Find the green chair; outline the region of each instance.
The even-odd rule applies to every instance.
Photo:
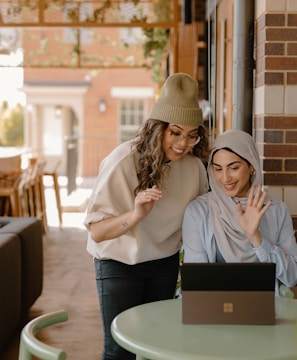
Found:
[[[63,310],[50,313],[38,317],[32,320],[24,326],[21,334],[19,354],[18,360],[32,360],[33,355],[38,358],[44,360],[62,360],[66,359],[66,353],[62,350],[51,346],[44,343],[37,339],[35,335],[42,329],[54,324],[62,322],[68,320],[68,313]]]

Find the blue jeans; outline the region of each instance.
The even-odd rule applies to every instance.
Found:
[[[104,335],[104,344],[102,360],[126,360],[135,359],[135,355],[130,353],[123,349],[113,340],[110,329],[112,321],[119,313],[131,307],[150,302],[161,300],[170,299],[174,297],[176,286],[179,267],[179,253],[167,258],[141,263],[134,265],[129,265],[113,260],[94,260],[95,266],[97,288],[99,299]]]

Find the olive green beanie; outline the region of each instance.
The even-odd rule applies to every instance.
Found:
[[[161,93],[157,101],[153,104],[150,116],[151,119],[159,120],[173,124],[188,126],[197,126],[202,125],[203,121],[202,111],[198,103],[198,84],[196,80],[187,74],[183,73],[175,73],[167,79],[161,91]]]

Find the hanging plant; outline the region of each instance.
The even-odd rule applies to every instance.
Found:
[[[164,58],[168,50],[168,42],[170,33],[170,29],[162,28],[158,28],[143,28],[143,31],[145,38],[143,45],[145,59],[151,58],[152,60],[151,66],[152,72],[152,80],[158,84],[162,84],[164,80],[165,76],[163,69]],[[153,9],[155,16],[155,22],[169,22],[172,15],[172,0],[159,0],[154,2]]]
[[[85,28],[89,24],[108,24],[110,21],[115,22],[119,22],[123,21],[122,6],[124,4],[133,5],[127,7],[129,12],[124,22],[130,22],[142,28],[144,40],[138,43],[138,46],[143,48],[143,57],[140,61],[139,65],[152,70],[152,80],[158,84],[162,84],[165,76],[164,63],[168,48],[170,29],[166,28],[150,27],[154,23],[171,23],[173,14],[173,4],[172,0],[124,0],[115,2],[111,0],[90,0],[90,2],[86,2],[82,0],[15,0],[13,1],[7,1],[8,6],[2,7],[0,4],[0,23],[2,16],[7,24],[11,24],[17,21],[34,21],[38,24],[40,13],[37,11],[40,9],[44,10],[43,16],[46,22],[49,18],[53,24],[52,17],[56,16],[58,20],[69,24],[69,28],[72,28],[72,24],[78,25],[73,30],[76,35],[72,44],[72,49],[65,45],[65,50],[72,53],[74,61],[73,66],[76,64],[81,65],[79,60],[83,56],[86,62],[88,56],[81,48],[80,36],[78,30],[80,22]],[[50,44],[48,39],[45,39],[46,35],[44,35],[40,42],[40,47],[35,51],[44,55],[49,48]],[[129,56],[129,63],[134,64],[133,56]],[[44,60],[49,67],[51,62],[49,58]],[[94,53],[89,57],[92,58],[95,66]],[[35,59],[31,66],[37,63],[38,59]],[[99,65],[102,57],[98,56]],[[58,65],[56,60],[52,66]],[[133,48],[130,52],[134,55]],[[59,65],[62,60],[58,60]],[[130,43],[127,47],[131,48]]]
[[[169,29],[159,28],[144,28],[143,31],[145,38],[143,43],[144,57],[146,59],[151,58],[152,61],[150,67],[152,71],[152,80],[157,83],[162,83],[164,79],[163,70],[162,68],[163,66],[164,55],[166,54],[168,46],[168,42],[170,31]]]

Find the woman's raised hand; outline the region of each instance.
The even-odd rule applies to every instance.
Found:
[[[261,186],[253,186],[250,190],[248,198],[247,205],[244,211],[240,202],[237,203],[238,215],[238,220],[240,225],[242,229],[245,233],[253,246],[256,247],[260,246],[262,242],[262,236],[259,231],[260,222],[264,214],[267,210],[271,204],[271,200],[264,204],[267,195],[267,191],[262,192]]]
[[[151,188],[147,188],[146,190],[139,192],[135,198],[134,205],[135,203],[135,210],[137,214],[138,217],[142,218],[148,214],[153,208],[155,201],[158,201],[162,196],[162,191],[158,189],[159,188],[155,185]]]

